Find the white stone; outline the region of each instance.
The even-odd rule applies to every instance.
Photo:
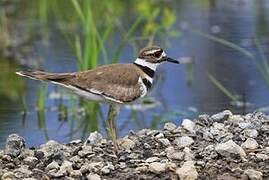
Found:
[[[247,169],[249,170],[245,170],[244,172],[245,176],[246,174],[250,180],[262,180],[262,175],[264,175],[260,172],[253,169]]]
[[[58,169],[59,168],[59,164],[57,162],[53,161],[49,164],[48,164],[46,168],[45,167],[46,171],[48,171],[52,169]]]
[[[163,145],[166,146],[170,146],[171,145],[169,140],[165,138],[161,138],[157,140]]]
[[[228,110],[224,110],[226,111],[223,111],[219,113],[212,115],[211,117],[214,121],[221,122],[225,120],[229,119],[230,116],[232,116],[232,112]]]
[[[102,174],[109,174],[110,172],[110,170],[108,166],[106,166],[101,169]]]
[[[157,139],[164,138],[164,134],[162,133],[160,133],[155,136]]]
[[[194,165],[194,162],[192,161],[187,161],[181,166],[183,167],[181,167],[176,170],[176,174],[177,174],[180,180],[196,180],[198,178],[198,174]]]
[[[252,138],[248,138],[245,142],[241,144],[241,147],[245,149],[257,149],[259,145],[258,144],[256,140]]]
[[[184,156],[184,153],[181,151],[175,151],[174,147],[172,146],[169,147],[165,149],[165,150],[167,158],[171,159],[171,160],[175,159],[173,160],[183,160]]]
[[[181,126],[185,129],[192,133],[196,132],[195,131],[195,123],[192,121],[188,119],[183,119]]]
[[[3,174],[1,178],[3,180],[10,180],[15,179],[15,174],[12,172],[7,172]]]
[[[89,137],[87,139],[84,144],[85,145],[93,145],[97,143],[103,139],[101,138],[103,138],[101,134],[96,131],[91,133],[90,133]]]
[[[157,162],[153,162],[149,164],[149,171],[155,173],[159,174],[160,173],[165,172],[166,168],[166,164],[164,163]]]
[[[247,122],[242,122],[238,123],[238,125],[241,129],[245,129],[251,126],[251,123]]]
[[[69,174],[70,176],[76,179],[80,179],[82,177],[82,173],[78,170],[72,170]]]
[[[92,174],[92,173],[88,175],[87,178],[89,180],[101,180],[101,177],[97,174]]]
[[[194,141],[191,137],[187,136],[181,136],[183,137],[179,137],[174,140],[174,144],[175,144],[179,147],[184,147],[189,146],[194,143]]]
[[[269,156],[265,154],[259,153],[256,154],[257,159],[262,160],[260,161],[265,161],[269,159]]]
[[[172,131],[176,129],[177,128],[176,125],[170,122],[166,123],[165,122],[164,129],[165,130]]]
[[[269,147],[266,147],[265,150],[266,153],[269,154]]]
[[[258,135],[258,131],[255,129],[246,129],[243,131],[246,136],[252,138],[256,138]]]
[[[135,146],[135,142],[130,139],[126,138],[122,138],[124,139],[120,139],[119,142],[119,146],[124,148],[126,150],[130,150],[134,148]]]
[[[224,128],[224,124],[222,123],[214,122],[213,125],[214,128],[219,130],[223,130]]]
[[[160,158],[156,157],[151,157],[145,160],[147,161],[144,162],[150,163],[158,161],[160,161]]]
[[[243,149],[233,141],[231,140],[228,141],[224,143],[221,143],[216,145],[215,150],[221,155],[227,157],[231,157],[233,155],[238,155],[243,159],[247,158],[246,157],[246,155]]]
[[[186,147],[183,149],[183,151],[185,155],[184,154],[184,159],[185,161],[189,161],[193,160],[194,156],[190,148]]]
[[[28,156],[30,157],[27,157],[22,161],[26,162],[24,163],[30,166],[35,166],[37,164],[38,160],[36,157],[34,157]]]
[[[64,174],[69,173],[73,170],[72,165],[72,163],[66,160],[65,160],[60,167],[59,173],[63,173]]]

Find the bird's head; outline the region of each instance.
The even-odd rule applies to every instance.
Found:
[[[138,57],[140,60],[144,60],[146,62],[154,64],[159,64],[163,62],[168,62],[175,63],[179,64],[179,61],[173,59],[167,56],[163,49],[158,46],[149,46],[151,47],[146,47],[140,50]]]

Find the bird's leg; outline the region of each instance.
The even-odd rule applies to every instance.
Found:
[[[118,151],[118,145],[116,139],[117,141],[117,133],[115,123],[115,118],[119,111],[119,106],[114,104],[110,104],[109,107],[107,119],[107,127],[109,138],[111,138],[112,141],[116,152]]]

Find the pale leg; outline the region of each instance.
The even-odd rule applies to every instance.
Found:
[[[115,122],[115,118],[117,115],[119,111],[120,107],[118,105],[114,104],[110,104],[109,107],[107,118],[107,127],[109,138],[111,138],[112,141],[116,152],[118,151],[117,136],[117,132]]]

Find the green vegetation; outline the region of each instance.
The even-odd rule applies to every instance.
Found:
[[[213,41],[221,44],[230,48],[234,49],[234,50],[239,52],[246,56],[247,58],[253,62],[258,71],[265,83],[268,89],[269,87],[269,60],[266,56],[263,48],[261,44],[260,45],[260,40],[257,38],[258,37],[254,38],[254,43],[258,51],[257,55],[246,49],[239,46],[238,45],[223,39],[203,32],[196,30],[192,30],[193,33],[201,36]],[[210,74],[208,74],[208,76],[211,82],[224,94],[233,101],[237,101],[240,100],[240,96],[235,95],[225,88],[218,80],[214,78],[214,76]]]
[[[38,124],[38,128],[43,129],[44,131],[44,135],[47,141],[49,138],[48,131],[46,125],[46,121],[45,114],[46,110],[45,103],[47,92],[47,85],[41,85],[39,88],[38,94],[36,108],[37,106],[37,114]]]

